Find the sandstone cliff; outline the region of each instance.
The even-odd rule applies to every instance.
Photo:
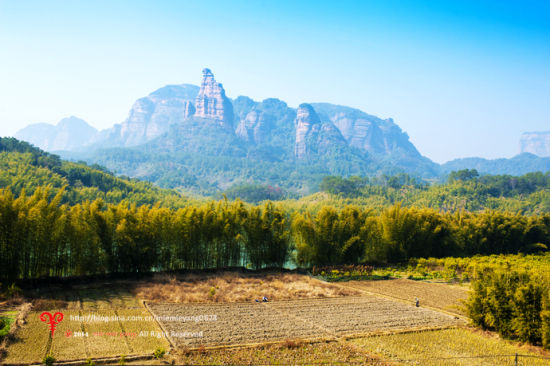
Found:
[[[309,155],[326,153],[332,147],[342,147],[347,145],[345,139],[337,128],[330,122],[322,123],[314,108],[308,104],[301,104],[297,111],[295,124],[296,128],[295,151],[296,158],[303,159]]]
[[[138,99],[132,107],[126,120],[121,124],[116,137],[119,141],[113,143],[114,145],[133,146],[139,145],[151,140],[167,132],[171,125],[180,122],[193,116],[195,112],[195,108],[193,102],[198,93],[198,87],[187,84],[182,85],[170,85],[159,89],[146,97]]]
[[[195,115],[197,117],[215,120],[225,127],[232,128],[233,122],[233,107],[231,101],[226,97],[224,88],[221,83],[217,83],[211,70],[206,67],[203,71],[203,77],[200,89],[195,101],[195,106],[196,110]]]

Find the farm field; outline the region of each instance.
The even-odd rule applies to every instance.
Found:
[[[10,345],[3,364],[40,362],[45,354],[52,353],[58,361],[79,360],[138,355],[151,355],[156,348],[171,349],[169,341],[176,346],[163,360],[128,360],[128,364],[160,364],[174,360],[180,363],[207,364],[235,364],[253,361],[260,363],[301,363],[330,362],[334,364],[356,362],[375,365],[396,364],[429,364],[455,365],[456,359],[429,361],[425,359],[437,357],[462,357],[462,365],[489,365],[500,359],[467,359],[479,355],[479,349],[488,350],[494,354],[529,354],[529,350],[520,348],[506,341],[460,328],[465,322],[450,315],[429,308],[441,309],[459,314],[453,306],[467,296],[467,288],[455,285],[436,284],[402,279],[374,281],[352,281],[325,284],[321,281],[301,275],[249,275],[226,273],[217,277],[212,275],[166,276],[145,281],[117,281],[110,283],[95,283],[43,289],[32,294],[34,309],[27,317],[27,322],[17,333],[18,340]],[[42,311],[62,311],[66,317],[58,326],[53,341],[49,341],[47,325],[38,319]],[[83,319],[70,320],[70,316],[120,317],[121,321],[87,321]],[[145,298],[155,299],[145,301],[153,314],[160,317],[161,328],[153,319],[143,320],[152,315],[141,302]],[[542,360],[534,358],[519,364],[540,365]],[[254,302],[264,294],[268,294],[270,302]],[[164,295],[172,299],[179,297],[179,302],[163,303]],[[74,337],[76,331],[88,332],[88,337]],[[414,307],[414,296],[420,297],[421,308]],[[166,286],[157,293],[151,292],[157,284]],[[184,294],[193,284],[198,287],[194,293]],[[234,302],[245,297],[246,302]],[[72,337],[64,336],[69,330]],[[417,351],[411,353],[408,346]],[[417,363],[407,361],[415,358]],[[208,349],[219,346],[223,349]],[[212,287],[216,293],[210,295]],[[250,290],[242,292],[249,285]]]
[[[462,300],[466,300],[468,296],[468,287],[464,286],[438,283],[430,283],[405,279],[388,279],[390,280],[367,281],[358,281],[340,282],[341,286],[365,291],[392,297],[413,303],[416,297],[419,299],[421,306],[426,306],[439,309],[459,315],[465,315],[462,309]]]
[[[283,340],[289,337],[296,338],[332,338],[352,334],[451,326],[463,323],[451,316],[426,309],[420,308],[373,296],[351,297],[286,301],[263,303],[209,304],[173,304],[151,303],[149,307],[157,317],[179,316],[212,315],[216,317],[216,321],[188,322],[184,324],[171,321],[161,321],[165,329],[171,336],[173,342],[178,346],[241,344]]]
[[[169,345],[163,337],[149,336],[153,334],[160,334],[161,330],[154,321],[88,321],[71,320],[71,316],[87,316],[81,312],[73,311],[64,311],[64,319],[59,324],[51,342],[49,342],[49,333],[47,325],[39,320],[40,312],[30,312],[27,318],[27,323],[18,334],[18,341],[9,345],[5,363],[40,362],[46,354],[52,354],[58,360],[71,360],[139,354],[151,354],[156,348],[161,347],[167,349]],[[117,315],[126,319],[138,316],[146,316],[151,315],[144,309],[140,310],[99,311],[92,313],[98,317],[110,317]],[[146,337],[138,334],[143,331],[148,332]],[[77,332],[81,332],[84,336],[79,336]],[[71,332],[68,337],[66,331]]]
[[[78,287],[73,289],[47,294],[41,299],[35,300],[35,310],[27,314],[26,323],[18,332],[16,341],[9,345],[4,363],[18,363],[41,362],[45,354],[51,354],[58,360],[71,360],[140,354],[151,354],[158,346],[167,349],[169,344],[161,335],[161,330],[156,322],[150,319],[150,313],[123,287],[101,288],[90,288]],[[38,319],[43,311],[56,312],[63,312],[63,320],[59,323],[51,341],[49,336],[48,325]],[[146,332],[147,336],[139,336],[142,331]]]
[[[522,348],[496,337],[489,337],[464,328],[455,328],[440,330],[415,332],[367,337],[348,340],[353,344],[390,362],[401,364],[424,365],[464,365],[479,366],[502,365],[513,365],[515,353],[526,356],[518,358],[518,365],[550,365],[550,355],[546,355],[547,359],[542,359],[543,355],[533,352],[526,348]]]

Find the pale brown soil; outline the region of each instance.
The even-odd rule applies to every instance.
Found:
[[[405,279],[394,279],[390,280],[368,281],[352,281],[339,283],[344,287],[362,290],[403,300],[414,304],[415,298],[419,298],[420,306],[426,306],[443,310],[459,315],[464,315],[463,302],[468,296],[468,288],[455,285],[451,285],[436,283],[431,283],[416,281]]]
[[[150,308],[156,316],[180,316],[215,315],[216,321],[160,321],[174,343],[179,346],[246,344],[295,338],[311,339],[316,338],[334,338],[347,335],[410,329],[420,329],[449,326],[460,324],[454,317],[423,308],[418,308],[395,301],[373,296],[343,297],[338,298],[280,301],[266,303],[200,304],[173,304],[151,303]]]

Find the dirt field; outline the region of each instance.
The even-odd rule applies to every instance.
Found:
[[[263,303],[208,304],[168,304],[152,303],[148,305],[155,315],[160,317],[164,328],[175,345],[184,346],[243,344],[282,340],[289,338],[332,338],[345,335],[406,329],[428,328],[455,325],[460,323],[451,316],[381,298],[364,296],[339,298],[298,300]],[[167,317],[190,317],[202,315],[215,316],[213,321],[177,321],[163,320]]]
[[[462,301],[468,298],[468,288],[457,285],[453,285],[415,281],[406,279],[394,279],[392,280],[366,281],[352,281],[339,283],[341,285],[349,288],[356,289],[400,299],[414,303],[414,299],[418,297],[421,306],[425,305],[430,307],[444,310],[459,315],[464,315],[462,308]]]
[[[140,282],[132,289],[137,297],[145,300],[176,303],[219,302],[246,302],[266,296],[271,300],[283,300],[307,298],[316,298],[359,295],[360,292],[352,288],[345,288],[318,280],[305,275],[293,274],[273,274],[253,275],[240,273],[228,272],[223,274],[213,275],[199,275],[171,276],[165,275],[159,276],[152,281]]]
[[[10,345],[5,363],[40,362],[45,355],[52,353],[58,361],[126,355],[150,355],[158,346],[169,350],[170,346],[165,334],[180,351],[186,347],[253,344],[266,342],[307,339],[341,340],[321,348],[303,343],[301,348],[275,348],[281,345],[266,346],[291,361],[301,359],[308,363],[307,349],[324,354],[320,359],[330,360],[329,354],[351,360],[361,354],[372,354],[370,350],[353,353],[343,346],[342,336],[372,334],[410,329],[429,329],[460,324],[454,317],[402,302],[367,294],[362,289],[405,299],[416,293],[426,305],[437,307],[447,306],[442,299],[434,301],[440,295],[451,304],[455,302],[449,293],[456,294],[458,289],[403,280],[330,284],[305,276],[292,274],[247,275],[238,273],[226,273],[218,276],[211,275],[172,277],[165,276],[147,281],[124,281],[42,289],[34,294],[34,310],[27,316],[27,324],[18,331],[17,340]],[[38,319],[42,311],[60,311],[64,313],[64,321],[59,324],[53,340],[49,340],[47,325]],[[180,316],[179,320],[161,319],[162,328],[155,321],[139,319],[152,316],[141,303],[140,299],[152,299],[148,305],[156,316]],[[239,351],[227,354],[235,360],[255,352],[261,360],[271,357],[262,348],[255,351]],[[87,316],[127,318],[122,321],[100,321],[70,320],[70,316]],[[214,360],[226,353],[208,351]],[[265,303],[253,301],[267,295],[270,301]],[[180,302],[167,304],[158,301],[163,299]],[[194,352],[189,359],[195,361],[198,356]],[[459,294],[466,292],[458,288]]]
[[[146,309],[129,292],[127,288],[118,286],[104,287],[91,288],[79,287],[62,291],[43,294],[43,298],[35,301],[35,310],[28,314],[25,325],[16,333],[16,340],[9,345],[4,363],[20,363],[41,362],[45,354],[53,354],[57,360],[70,360],[140,354],[151,354],[158,346],[168,349],[169,345],[162,335],[162,331]],[[48,325],[40,320],[40,314],[44,311],[54,312],[58,311],[64,314],[63,320],[59,323],[51,341],[49,337]]]

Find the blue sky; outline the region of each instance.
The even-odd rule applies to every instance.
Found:
[[[518,153],[520,134],[525,131],[550,130],[550,1],[539,1],[306,1],[0,1],[0,135],[10,135],[30,123],[42,122],[55,123],[63,117],[75,114],[101,130],[123,121],[135,100],[166,84],[199,83],[203,66],[211,68],[217,80],[223,83],[228,97],[247,95],[257,100],[276,96],[294,107],[303,102],[328,102],[352,106],[383,118],[392,117],[408,134],[421,153],[438,162],[469,156],[510,157]]]

